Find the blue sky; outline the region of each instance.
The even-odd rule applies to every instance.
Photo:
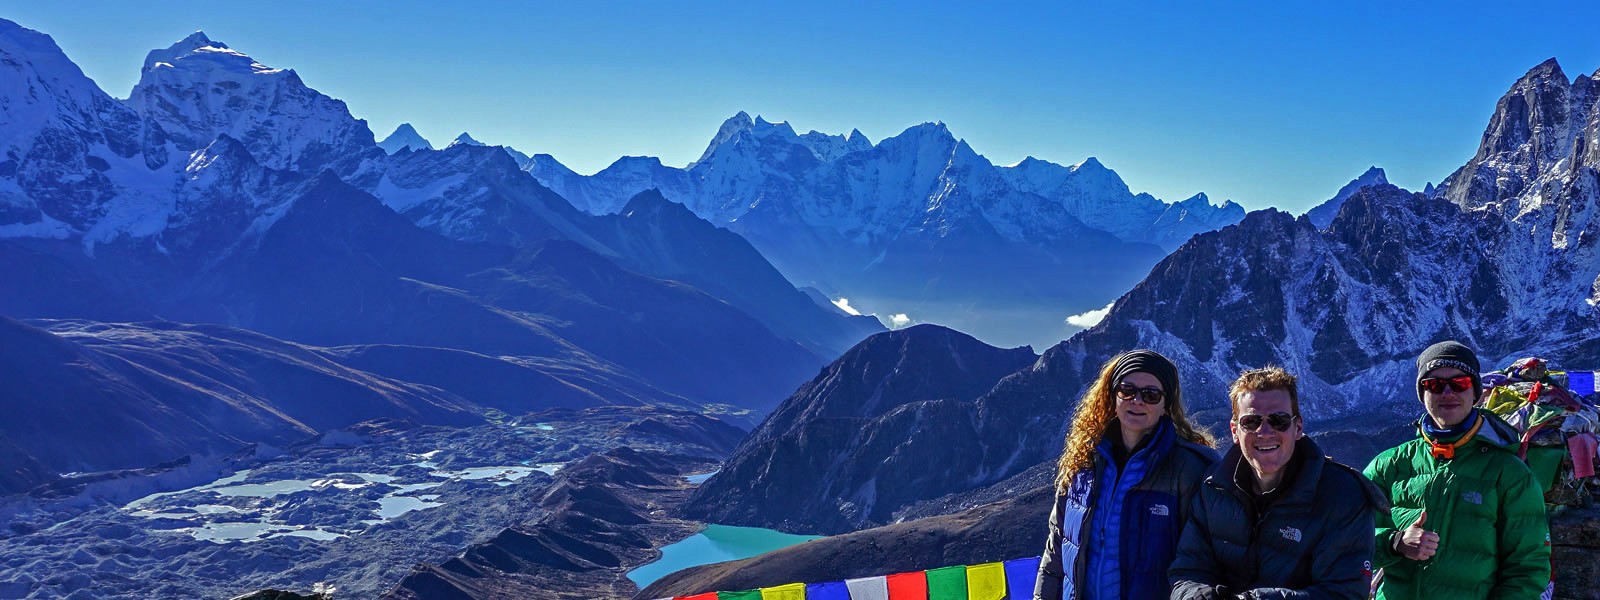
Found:
[[[1392,182],[1412,189],[1439,180],[1472,156],[1495,102],[1517,77],[1546,58],[1556,57],[1570,77],[1600,69],[1600,45],[1592,35],[1600,3],[1409,5],[1325,3],[1307,7],[1264,3],[1009,3],[1001,5],[872,2],[738,3],[522,2],[433,3],[411,2],[170,2],[127,2],[4,2],[0,15],[48,34],[112,96],[126,97],[147,51],[171,44],[198,29],[270,66],[294,68],[310,86],[346,102],[381,138],[407,120],[438,146],[465,130],[481,141],[552,155],[583,174],[599,170],[621,155],[652,155],[678,167],[698,157],[722,121],[740,110],[807,129],[842,134],[856,127],[876,142],[923,121],[940,121],[996,164],[1011,164],[1029,155],[1068,165],[1094,155],[1138,190],[1175,202],[1200,191],[1256,209],[1272,205],[1301,213],[1373,164],[1386,169]]]

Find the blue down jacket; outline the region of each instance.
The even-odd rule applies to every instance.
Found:
[[[1112,455],[1110,438],[1102,438],[1091,468],[1075,474],[1067,490],[1059,491],[1049,522],[1049,530],[1035,588],[1035,600],[1056,600],[1065,598],[1138,600],[1169,598],[1167,568],[1172,561],[1192,497],[1197,492],[1208,468],[1217,460],[1209,448],[1178,439],[1170,419],[1164,416],[1148,443],[1131,456],[1120,474]],[[1115,436],[1115,421],[1109,431]]]

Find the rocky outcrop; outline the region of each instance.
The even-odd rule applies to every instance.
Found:
[[[1552,560],[1554,570],[1555,598],[1591,600],[1600,599],[1600,590],[1594,583],[1600,580],[1600,561],[1595,558],[1600,555],[1600,508],[1591,507],[1583,509],[1565,509],[1552,515],[1550,521],[1551,532]]]

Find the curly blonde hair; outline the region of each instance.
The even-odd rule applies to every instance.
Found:
[[[1113,357],[1104,364],[1096,380],[1081,398],[1066,439],[1065,447],[1058,464],[1057,487],[1066,490],[1075,474],[1091,467],[1096,447],[1100,441],[1108,424],[1115,415],[1116,403],[1114,389],[1118,382],[1113,380],[1118,365],[1128,353],[1124,353]],[[1173,422],[1178,439],[1209,447],[1215,447],[1215,441],[1209,432],[1191,423],[1184,412],[1180,389],[1166,390],[1166,412]]]

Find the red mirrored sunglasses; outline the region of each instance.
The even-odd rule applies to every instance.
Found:
[[[1438,394],[1444,392],[1447,386],[1454,392],[1464,392],[1471,388],[1473,384],[1473,380],[1471,376],[1467,375],[1462,375],[1449,378],[1428,378],[1422,379],[1419,383],[1422,389],[1430,393]]]

